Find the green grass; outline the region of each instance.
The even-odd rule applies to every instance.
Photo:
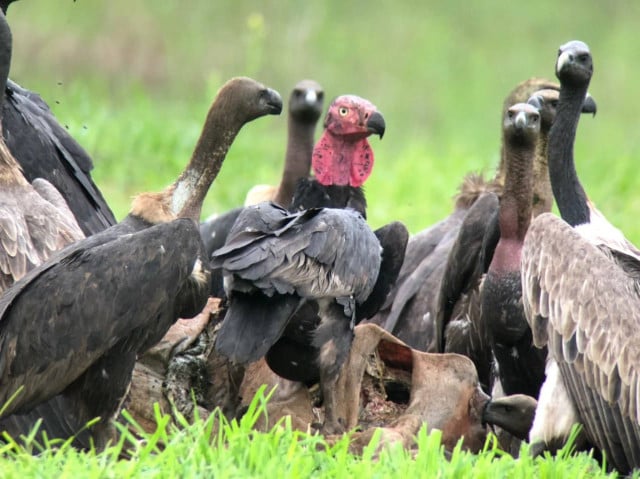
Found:
[[[577,168],[588,193],[602,211],[636,243],[640,245],[640,223],[634,222],[640,207],[640,181],[635,162],[640,156],[637,38],[640,3],[632,0],[616,2],[539,0],[534,2],[466,1],[362,1],[226,0],[158,1],[23,0],[11,6],[8,17],[14,33],[13,79],[42,95],[61,121],[95,159],[94,178],[119,218],[125,216],[132,194],[159,189],[173,181],[189,157],[214,94],[225,80],[236,75],[249,75],[280,91],[285,99],[296,81],[309,76],[321,82],[329,98],[351,92],[372,100],[385,115],[388,130],[383,141],[372,139],[377,164],[367,186],[372,227],[400,218],[415,233],[451,212],[451,198],[463,174],[473,170],[492,174],[499,152],[499,114],[503,98],[516,83],[531,76],[552,76],[558,45],[574,37],[588,42],[595,57],[595,73],[590,90],[598,104],[598,116],[581,120],[576,148]],[[386,450],[374,461],[371,449],[361,458],[347,454],[346,441],[328,447],[322,439],[293,432],[286,425],[267,434],[251,432],[247,422],[227,425],[216,435],[210,419],[182,428],[170,427],[159,414],[159,431],[134,444],[126,433],[116,447],[99,455],[78,453],[64,446],[32,456],[11,443],[2,449],[1,477],[283,477],[421,476],[432,477],[599,477],[597,466],[585,455],[570,459],[516,460],[497,451],[493,442],[477,457],[456,450],[451,461],[445,460],[436,434],[418,436],[419,451],[414,459],[398,448]],[[261,119],[247,126],[238,137],[205,203],[204,216],[241,204],[247,190],[254,184],[277,182],[285,147],[286,117]],[[133,448],[134,461],[117,459],[123,447]]]
[[[359,457],[348,453],[349,440],[347,436],[334,443],[328,443],[323,437],[292,430],[289,423],[284,420],[266,434],[251,429],[264,413],[265,400],[261,390],[241,420],[229,422],[215,413],[206,419],[197,418],[191,424],[180,417],[177,424],[170,422],[170,417],[156,410],[157,430],[147,435],[129,418],[128,424],[120,427],[121,434],[119,442],[98,455],[94,452],[80,453],[65,444],[37,446],[35,439],[24,448],[10,441],[0,449],[2,478],[74,477],[93,478],[210,478],[267,477],[316,478],[386,477],[493,478],[497,477],[582,478],[611,477],[586,453],[570,456],[570,445],[555,457],[531,459],[526,446],[521,450],[522,458],[517,460],[499,450],[492,435],[479,454],[464,453],[459,444],[447,458],[440,443],[442,434],[437,430],[427,433],[424,426],[416,437],[416,451],[409,452],[398,446],[381,446],[377,434]],[[120,459],[125,454],[129,459]]]

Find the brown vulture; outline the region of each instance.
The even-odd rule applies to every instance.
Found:
[[[189,163],[176,181],[159,193],[144,193],[135,198],[129,215],[120,223],[63,249],[17,282],[0,299],[0,405],[16,394],[1,416],[0,426],[15,437],[29,432],[39,417],[49,437],[64,438],[75,436],[75,445],[88,448],[92,441],[102,448],[112,436],[111,420],[126,392],[137,355],[156,343],[179,317],[194,317],[206,303],[209,291],[208,264],[197,225],[204,197],[219,171],[228,150],[243,125],[264,115],[281,113],[282,103],[278,93],[249,78],[233,78],[221,87],[208,113],[202,132]],[[96,417],[101,420],[91,428],[83,430],[86,422]]]

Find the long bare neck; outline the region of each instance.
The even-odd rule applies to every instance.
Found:
[[[548,143],[548,133],[541,132],[537,146],[533,166],[532,216],[535,217],[543,213],[551,211],[553,204],[553,193],[551,187],[548,165],[547,149]]]
[[[499,222],[501,238],[523,240],[529,225],[531,218],[533,186],[532,169],[535,152],[535,144],[513,144],[505,141],[505,180],[503,193],[500,202]]]
[[[175,183],[168,187],[165,191],[171,212],[177,217],[188,217],[197,222],[200,218],[202,204],[209,189],[219,172],[228,151],[237,134],[244,123],[233,110],[229,111],[216,101],[210,109],[201,134],[188,164]]]
[[[573,88],[561,87],[556,118],[549,135],[548,152],[549,170],[552,189],[562,218],[573,226],[590,222],[590,214],[586,194],[579,180],[575,167],[573,150],[577,127],[588,85]]]
[[[303,122],[290,115],[288,119],[288,137],[284,168],[281,180],[274,201],[287,209],[291,202],[297,182],[300,178],[307,177],[310,172],[312,155],[314,143],[315,122]]]

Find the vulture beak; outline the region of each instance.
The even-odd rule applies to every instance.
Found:
[[[305,102],[310,105],[312,105],[316,103],[317,99],[317,94],[315,90],[311,89],[310,89],[306,91],[305,98]]]
[[[382,139],[384,134],[386,125],[385,126],[385,121],[381,113],[376,111],[368,118],[366,125],[368,129],[369,133],[379,135],[380,139]]]
[[[542,97],[539,95],[532,95],[527,101],[528,104],[534,107],[539,110],[541,110],[543,106],[544,101]]]
[[[278,115],[281,113],[283,106],[283,102],[281,97],[278,92],[270,88],[266,88],[263,93],[265,102],[268,110],[268,114]]]
[[[583,103],[583,106],[581,112],[584,113],[591,113],[595,117],[597,110],[597,106],[595,101],[592,96],[588,93],[587,94]]]
[[[516,116],[514,123],[517,128],[525,128],[527,125],[527,116],[525,112],[521,110]]]
[[[521,440],[526,440],[532,425],[535,414],[537,402],[534,398],[523,394],[517,394],[496,399],[493,399],[486,404],[482,416],[482,423],[499,426]]]

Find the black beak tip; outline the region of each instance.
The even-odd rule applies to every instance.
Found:
[[[281,97],[279,93],[275,90],[269,89],[268,92],[267,105],[269,109],[269,114],[278,115],[282,112],[283,106],[283,102]]]
[[[382,139],[385,132],[386,126],[384,118],[381,113],[375,111],[369,118],[367,122],[367,127],[369,131],[373,134],[377,134]]]

